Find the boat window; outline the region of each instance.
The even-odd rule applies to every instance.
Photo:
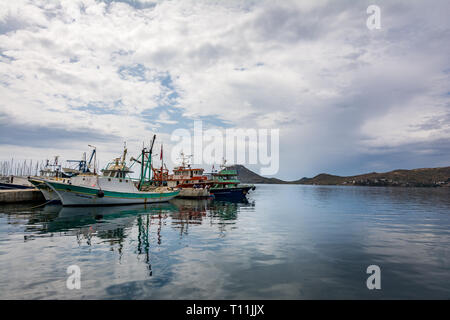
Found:
[[[111,178],[108,178],[108,181],[111,181]]]
[[[128,183],[128,180],[125,180],[126,183]]]
[[[122,182],[122,179],[119,179],[119,182]]]

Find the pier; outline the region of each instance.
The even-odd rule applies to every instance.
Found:
[[[37,189],[13,189],[9,190],[0,190],[0,204],[11,203],[28,202],[32,202],[43,201],[45,200],[41,192]]]
[[[0,204],[14,203],[29,202],[46,201],[41,191],[37,189],[28,181],[28,177],[26,176],[2,175],[6,172],[0,171]],[[4,170],[5,164],[2,165]]]

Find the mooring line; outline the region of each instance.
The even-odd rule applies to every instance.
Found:
[[[10,210],[4,210],[4,212],[20,212],[18,211],[28,210],[40,207],[45,205],[55,200],[50,200],[36,206],[25,208],[16,209]]]
[[[50,200],[42,204],[28,208],[25,209],[32,209],[40,207],[45,205],[55,200]]]

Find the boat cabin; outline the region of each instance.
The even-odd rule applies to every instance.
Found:
[[[120,163],[120,158],[116,158],[114,162],[107,165],[106,169],[102,169],[103,176],[106,177],[123,179],[127,178],[127,174],[134,172],[130,170],[124,163]]]
[[[211,173],[211,178],[213,182],[214,180],[214,184],[215,188],[220,186],[225,188],[230,187],[235,187],[240,184],[240,180],[239,182],[238,177],[237,171],[232,169],[226,168],[225,168],[220,171]]]

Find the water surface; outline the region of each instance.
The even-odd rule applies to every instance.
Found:
[[[245,202],[240,203],[175,199],[165,204],[85,208],[69,208],[56,205],[34,208],[30,204],[0,206],[0,299],[432,299],[450,299],[450,189],[272,185],[258,185]],[[67,268],[77,264],[81,270],[81,290],[70,290],[66,288]],[[378,265],[381,269],[381,290],[367,290],[368,265]]]

